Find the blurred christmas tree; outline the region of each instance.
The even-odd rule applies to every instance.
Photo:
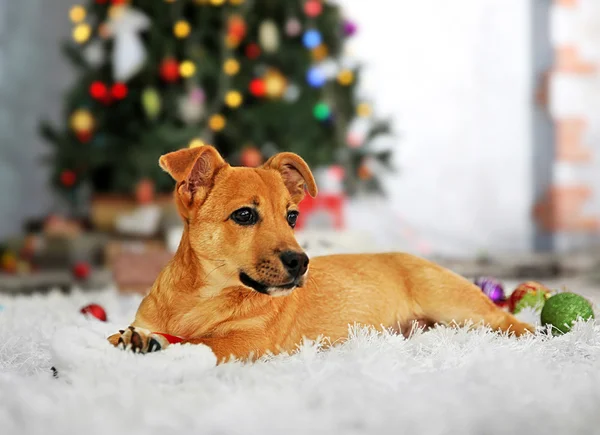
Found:
[[[207,143],[214,144],[232,165],[256,166],[276,151],[292,151],[302,155],[312,167],[339,164],[344,167],[346,187],[351,194],[362,188],[378,188],[378,164],[389,166],[390,151],[377,152],[369,145],[376,136],[389,133],[388,123],[374,119],[369,103],[356,99],[359,70],[357,62],[345,53],[344,42],[356,32],[356,25],[344,19],[337,4],[320,0],[93,0],[87,7],[75,6],[69,11],[73,25],[72,38],[64,46],[65,53],[78,69],[78,80],[66,97],[64,115],[68,122],[63,129],[43,123],[41,132],[53,146],[53,183],[62,192],[73,195],[81,185],[90,184],[95,192],[128,193],[143,178],[154,180],[157,191],[169,191],[172,187],[171,179],[162,173],[157,164],[159,155],[189,145]]]

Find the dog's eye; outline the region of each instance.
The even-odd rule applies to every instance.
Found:
[[[231,215],[231,219],[236,223],[240,225],[252,225],[256,223],[258,219],[258,215],[256,211],[251,208],[246,207],[235,211]]]
[[[289,213],[288,211],[287,218],[288,223],[293,229],[296,225],[297,220],[299,213],[296,211],[290,211]]]

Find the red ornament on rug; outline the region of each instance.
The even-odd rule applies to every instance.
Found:
[[[73,274],[77,279],[82,280],[88,279],[91,272],[91,269],[90,265],[86,262],[79,262],[77,263],[76,263],[72,270]]]
[[[112,97],[118,100],[123,100],[121,99],[127,98],[126,97],[128,93],[128,88],[126,84],[122,83],[116,83],[112,86],[111,91],[111,93]]]
[[[107,320],[107,316],[105,311],[103,307],[97,304],[89,304],[81,309],[80,312],[85,315],[91,315],[97,319],[104,322]]]
[[[72,187],[75,183],[77,178],[75,172],[71,170],[63,170],[60,176],[60,180],[64,187]]]
[[[176,59],[172,58],[165,58],[162,62],[160,66],[160,75],[163,80],[167,82],[174,82],[178,80],[180,76],[180,72],[179,63]]]

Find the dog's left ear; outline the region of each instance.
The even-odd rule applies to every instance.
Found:
[[[264,163],[263,168],[272,169],[279,171],[286,186],[292,197],[292,200],[297,203],[303,199],[305,194],[305,186],[312,198],[317,195],[318,191],[314,178],[306,162],[301,157],[294,153],[286,152],[275,154]]]

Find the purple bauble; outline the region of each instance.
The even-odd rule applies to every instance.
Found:
[[[483,293],[487,295],[492,301],[496,303],[501,302],[505,300],[505,295],[503,287],[501,283],[497,280],[493,278],[487,277],[480,277],[475,280],[475,284],[482,289]]]
[[[357,30],[357,25],[353,22],[349,20],[344,20],[343,25],[343,29],[344,35],[348,37],[351,36],[355,34]]]

